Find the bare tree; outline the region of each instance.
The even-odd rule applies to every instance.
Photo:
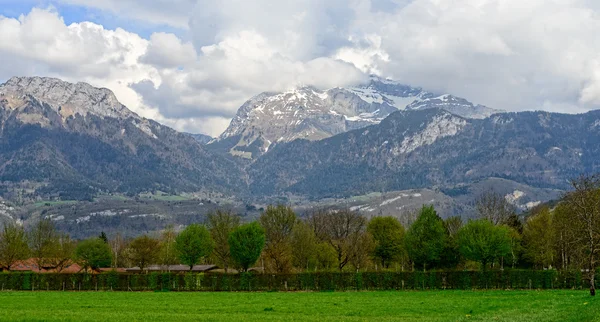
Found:
[[[221,211],[219,210],[208,215],[208,228],[214,241],[213,255],[217,260],[219,264],[223,266],[226,272],[231,264],[231,255],[228,240],[230,233],[238,227],[240,223],[240,218],[236,215],[229,211]]]
[[[160,241],[159,264],[164,265],[173,265],[178,264],[179,260],[176,251],[175,246],[175,242],[177,234],[174,229],[173,225],[168,225],[166,229],[162,231],[160,237]]]
[[[454,217],[450,217],[445,220],[444,221],[444,225],[450,237],[454,237],[458,232],[463,225],[463,222],[460,216],[452,216]]]
[[[29,251],[26,234],[22,227],[15,224],[5,224],[3,230],[0,234],[0,266],[10,270],[16,261],[26,259],[29,254]]]
[[[127,251],[127,242],[118,231],[115,236],[108,241],[109,247],[110,245],[112,256],[112,261],[111,265],[114,269],[124,264],[128,256],[124,255]]]
[[[557,256],[560,261],[558,264],[562,269],[567,269],[575,266],[579,267],[582,263],[583,247],[580,246],[580,239],[576,230],[572,223],[572,214],[569,205],[565,202],[560,202],[553,211],[553,219],[552,223],[554,227],[553,229],[556,235],[555,240],[556,244],[555,244]]]
[[[478,218],[482,218],[487,219],[495,225],[499,225],[507,223],[511,216],[516,215],[516,207],[512,204],[502,195],[491,190],[490,190],[483,193],[476,201],[475,206],[478,213]]]
[[[52,253],[52,257],[49,262],[50,266],[56,270],[56,272],[61,272],[71,261],[74,255],[76,244],[73,240],[71,240],[70,236],[66,234],[60,234],[55,248]]]
[[[299,268],[308,270],[310,264],[316,262],[318,246],[315,234],[311,227],[305,222],[299,219],[294,226],[291,237],[291,243],[293,251],[292,256],[293,264]]]
[[[595,272],[598,260],[598,254],[600,251],[600,175],[595,175],[591,176],[581,176],[571,182],[574,191],[571,192],[564,198],[573,216],[571,222],[572,227],[574,228],[576,237],[585,248],[587,255],[586,265],[590,273],[591,293],[595,295]]]
[[[55,255],[55,253],[59,246],[59,240],[60,236],[52,222],[48,219],[41,219],[28,231],[28,239],[30,246],[31,254],[40,272],[45,267],[51,266],[52,259]]]
[[[360,243],[362,236],[366,232],[367,220],[359,214],[347,209],[337,211],[331,211],[319,210],[311,214],[309,221],[318,239],[327,243],[334,248],[337,254],[338,268],[341,271],[348,264]]]
[[[296,215],[290,207],[281,205],[277,206],[269,206],[259,218],[260,224],[264,228],[266,240],[264,254],[271,269],[280,273],[287,272],[291,269],[292,263],[292,251],[291,240],[293,227],[296,223]]]

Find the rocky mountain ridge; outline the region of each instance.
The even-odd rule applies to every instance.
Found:
[[[342,133],[379,123],[390,114],[398,110],[418,110],[432,108],[441,108],[467,118],[484,118],[501,111],[473,104],[464,99],[449,95],[437,95],[423,90],[372,76],[368,84],[349,88],[336,88],[322,91],[312,87],[303,87],[280,93],[262,93],[249,100],[241,107],[228,128],[213,144],[222,146],[233,155],[254,159],[267,152],[272,145],[302,139],[313,141],[324,139]]]
[[[440,109],[427,109],[412,111],[399,111],[392,114],[379,124],[352,131],[319,141],[298,140],[284,145],[277,146],[250,166],[249,170],[252,193],[260,195],[292,193],[311,196],[317,198],[359,195],[373,191],[388,191],[432,187],[448,187],[492,177],[497,177],[540,188],[567,189],[569,180],[583,173],[600,172],[600,111],[594,111],[584,114],[572,115],[542,112],[526,112],[497,114],[485,119],[467,119]]]
[[[154,121],[139,117],[117,101],[113,93],[105,89],[98,89],[83,83],[74,84],[51,78],[28,78],[12,78],[0,87],[0,183],[0,194],[9,195],[22,191],[32,198],[39,196],[68,199],[90,199],[100,193],[120,192],[130,194],[158,190],[176,193],[182,191],[211,191],[233,193],[245,192],[242,170],[230,160],[205,150],[194,138],[175,131]]]

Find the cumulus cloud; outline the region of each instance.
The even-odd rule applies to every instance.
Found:
[[[488,105],[509,110],[538,109],[548,106],[563,106],[563,112],[578,112],[600,106],[598,76],[600,56],[600,40],[595,31],[600,29],[600,17],[597,4],[594,8],[591,1],[499,0],[459,0],[450,2],[431,0],[417,0],[395,12],[385,14],[367,14],[381,23],[374,25],[369,23],[373,18],[365,17],[356,29],[377,34],[382,37],[381,45],[375,48],[388,54],[390,58],[382,71],[389,76],[438,91],[451,92]]]
[[[159,32],[161,33],[153,33],[150,38],[150,43],[146,53],[140,58],[140,62],[158,67],[159,68],[179,68],[188,65],[196,60],[196,52],[192,44],[188,42],[186,43],[173,34]]]
[[[508,110],[542,109],[564,112],[580,112],[600,107],[600,38],[595,34],[600,28],[600,8],[596,0],[460,0],[450,1],[428,0],[259,0],[251,2],[234,0],[152,0],[148,1],[134,0],[58,0],[63,3],[89,6],[134,19],[181,28],[188,31],[175,35],[158,30],[147,39],[121,29],[107,30],[101,26],[86,21],[66,26],[59,14],[51,10],[36,9],[18,19],[0,18],[0,54],[9,64],[0,64],[0,79],[23,73],[55,76],[74,81],[86,81],[113,89],[122,101],[139,113],[181,130],[218,135],[245,99],[264,91],[281,91],[300,85],[312,85],[323,88],[354,85],[364,80],[366,74],[374,73],[437,92],[448,92],[496,108]]]
[[[34,8],[31,12],[16,19],[0,17],[0,55],[3,61],[0,68],[0,78],[4,79],[14,76],[32,76],[37,75],[58,77],[70,81],[86,81],[98,86],[110,88],[116,93],[121,101],[134,109],[139,108],[139,97],[127,84],[136,81],[153,78],[153,70],[138,63],[138,57],[146,52],[147,41],[135,34],[129,33],[121,29],[113,30],[106,30],[101,26],[89,22],[75,23],[67,26],[56,12]]]

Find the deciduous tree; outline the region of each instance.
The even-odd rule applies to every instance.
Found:
[[[268,206],[266,210],[260,215],[259,222],[265,231],[266,243],[265,241],[264,255],[267,260],[269,270],[281,273],[288,272],[291,268],[292,256],[291,237],[293,228],[296,223],[296,215],[291,207],[281,205],[277,206]]]
[[[510,246],[511,242],[509,228],[505,226],[495,226],[487,219],[472,220],[460,229],[457,236],[458,245],[461,255],[467,259],[479,262],[484,270],[486,269],[488,264],[494,260],[510,253]]]
[[[524,251],[524,255],[536,265],[541,268],[550,267],[554,261],[555,254],[554,241],[555,236],[554,227],[550,210],[546,207],[544,207],[527,219],[523,232]]]
[[[29,238],[28,239],[30,246],[31,254],[37,266],[40,270],[51,265],[51,261],[59,247],[59,240],[60,236],[51,220],[45,219],[41,219],[29,230],[28,234]]]
[[[0,236],[0,265],[6,269],[10,270],[16,261],[26,259],[29,255],[29,248],[26,234],[23,228],[15,224],[5,224]]]
[[[359,214],[348,209],[336,211],[317,211],[310,216],[310,223],[318,239],[329,244],[336,251],[338,268],[341,272],[349,262],[355,252],[355,248],[360,246],[360,240],[366,231],[367,222],[365,218]]]
[[[490,190],[483,193],[476,201],[476,207],[478,214],[478,218],[487,219],[495,225],[506,224],[512,216],[516,214],[516,207],[512,204],[502,195],[491,190]]]
[[[231,256],[238,268],[245,272],[254,265],[260,256],[265,244],[265,234],[264,229],[256,222],[253,223],[242,225],[232,231],[228,239],[228,244],[229,242]]]
[[[71,261],[74,255],[76,247],[76,242],[72,240],[68,234],[60,234],[54,251],[52,257],[49,262],[51,267],[53,267],[57,272],[61,272]]]
[[[439,262],[443,251],[445,249],[447,240],[447,233],[442,220],[437,214],[433,206],[423,206],[416,221],[410,227],[406,235],[406,245],[409,256],[415,265],[423,267],[424,272],[428,265],[432,265]]]
[[[231,257],[228,239],[231,232],[240,225],[240,221],[239,217],[231,212],[219,210],[208,215],[208,227],[215,244],[213,255],[216,259],[218,264],[220,265],[227,271],[231,264]]]
[[[111,250],[108,244],[103,239],[99,238],[91,238],[80,242],[77,246],[75,252],[75,257],[85,269],[91,268],[92,269],[96,269],[110,266],[112,261]]]
[[[213,247],[213,242],[209,232],[206,227],[197,224],[193,224],[186,227],[176,238],[176,251],[177,249],[179,259],[182,264],[189,265],[191,270],[193,266],[199,263],[201,259],[207,257],[211,254]]]
[[[583,246],[587,255],[585,266],[589,269],[592,288],[591,292],[595,292],[595,271],[597,266],[600,249],[600,175],[595,175],[591,176],[582,176],[572,181],[572,185],[574,190],[565,197],[565,201],[572,215],[571,222],[572,227],[575,237],[579,240],[579,244]]]
[[[160,249],[159,246],[160,245],[159,241],[146,235],[143,235],[133,239],[129,245],[129,251],[128,253],[132,262],[142,270],[144,270],[148,265],[153,264],[157,262]]]
[[[174,229],[172,225],[168,225],[161,233],[159,243],[159,247],[160,249],[158,258],[158,262],[162,265],[174,265],[179,263],[179,259],[177,255],[176,244],[176,240],[177,234]]]
[[[307,223],[299,219],[294,226],[291,237],[291,245],[293,250],[292,255],[292,262],[294,266],[303,270],[307,270],[316,264],[317,254],[317,239],[315,233]]]
[[[405,233],[405,229],[395,217],[375,217],[370,220],[367,228],[368,232],[372,235],[375,242],[374,256],[381,265],[382,268],[389,268],[389,266],[392,262],[400,260],[403,256],[405,252],[404,243]]]

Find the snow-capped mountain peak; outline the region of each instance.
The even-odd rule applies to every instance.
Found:
[[[250,158],[265,153],[273,143],[292,141],[296,139],[319,140],[351,130],[379,123],[394,111],[408,109],[412,110],[432,108],[442,108],[454,114],[467,118],[484,118],[499,112],[481,105],[475,105],[464,99],[447,94],[439,95],[417,88],[401,84],[389,79],[372,76],[368,83],[354,87],[322,90],[309,86],[304,86],[279,93],[262,93],[250,99],[241,107],[228,128],[214,143],[225,145],[232,154]]]

